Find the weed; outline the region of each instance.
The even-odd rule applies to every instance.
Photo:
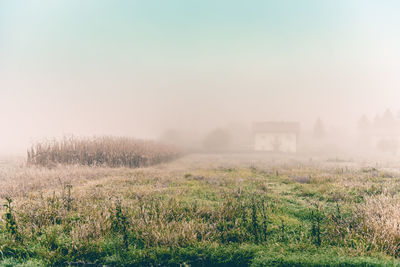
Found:
[[[322,245],[321,244],[321,223],[323,218],[323,214],[321,210],[319,203],[315,204],[315,209],[311,210],[311,219],[310,217],[311,223],[311,237],[313,242],[318,246]]]
[[[12,205],[12,199],[8,197],[7,196],[5,205],[4,206],[6,209],[5,216],[4,214],[6,225],[6,229],[13,239],[19,243],[22,243],[23,240],[21,235],[19,231],[17,221],[16,221]]]
[[[111,230],[116,233],[118,233],[122,235],[123,243],[125,249],[128,249],[129,244],[128,241],[128,219],[127,215],[123,212],[120,199],[119,201],[118,199],[115,204],[115,209],[110,218],[111,222]]]

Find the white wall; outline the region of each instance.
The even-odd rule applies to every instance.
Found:
[[[295,153],[297,150],[297,137],[295,133],[256,133],[255,138],[254,149],[257,151],[273,151],[286,152]]]

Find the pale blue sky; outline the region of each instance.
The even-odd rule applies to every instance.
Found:
[[[0,0],[0,125],[6,125],[2,140],[0,146],[13,146],[17,142],[25,145],[27,139],[66,133],[89,134],[125,134],[137,136],[155,136],[166,127],[208,129],[236,119],[249,124],[252,120],[267,119],[299,120],[309,124],[319,115],[335,126],[349,125],[363,113],[372,115],[386,108],[399,109],[400,89],[400,1],[335,0],[220,1],[168,0],[119,1],[103,0]]]

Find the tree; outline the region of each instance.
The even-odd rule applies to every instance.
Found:
[[[374,119],[374,126],[375,128],[379,128],[382,127],[382,118],[378,115],[376,115]]]
[[[325,137],[326,133],[325,127],[324,124],[320,118],[318,118],[315,123],[314,126],[314,137],[318,138],[322,138]]]
[[[206,150],[211,151],[225,151],[229,149],[231,144],[231,137],[229,133],[225,130],[221,129],[216,129],[207,134],[203,141],[203,146]]]
[[[363,115],[360,119],[358,123],[358,129],[361,131],[365,131],[369,129],[370,127],[370,122],[367,117],[366,115]]]
[[[395,121],[394,116],[391,110],[389,109],[387,109],[383,115],[382,121],[383,127],[388,128],[392,128],[394,125]]]
[[[383,117],[385,120],[392,121],[394,118],[394,116],[391,110],[389,109],[387,109],[384,114]]]

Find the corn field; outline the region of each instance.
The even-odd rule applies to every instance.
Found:
[[[27,161],[28,165],[49,166],[59,164],[117,167],[127,167],[132,168],[143,167],[161,163],[175,159],[180,155],[180,151],[175,147],[151,141],[141,140],[125,137],[99,137],[87,138],[65,137],[63,139],[49,141],[39,142],[33,145],[27,152]]]

